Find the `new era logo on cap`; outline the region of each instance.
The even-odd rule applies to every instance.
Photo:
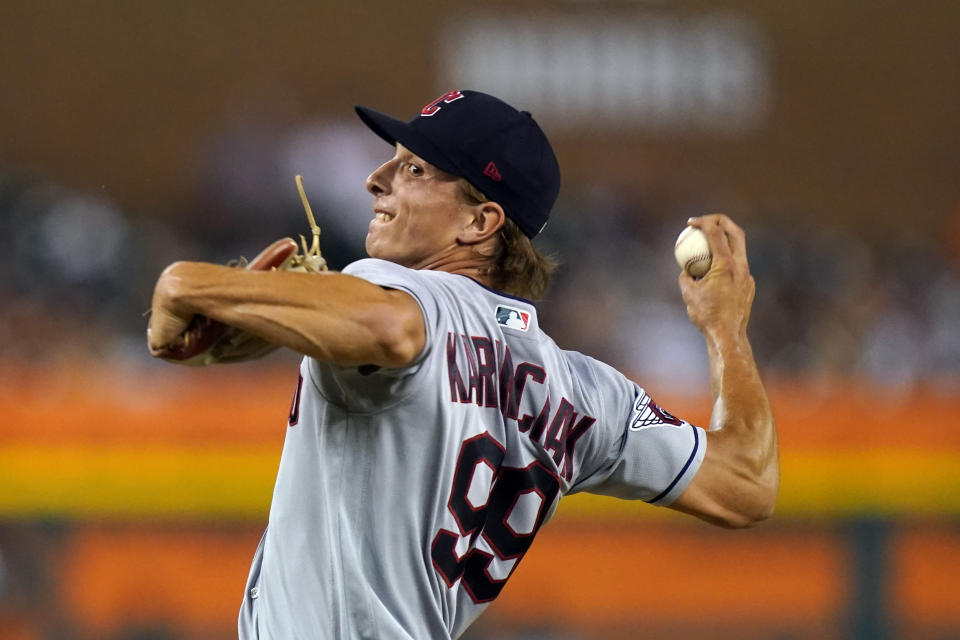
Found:
[[[523,331],[527,331],[529,327],[530,313],[519,309],[502,305],[498,305],[496,309],[496,316],[498,323],[502,326]]]
[[[496,165],[493,161],[490,161],[483,170],[483,174],[495,181],[499,182],[503,179]]]

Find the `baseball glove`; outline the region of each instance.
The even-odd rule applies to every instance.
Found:
[[[155,350],[151,348],[151,354],[177,364],[199,367],[217,363],[232,363],[259,359],[279,347],[252,333],[197,314],[178,339],[163,349]],[[249,262],[242,258],[229,262],[228,266],[264,271],[277,270],[312,273],[318,273],[329,269],[321,253],[319,243],[320,228],[315,221],[303,189],[301,176],[297,175],[296,180],[313,235],[312,244],[308,247],[305,236],[300,236],[300,248],[292,238],[285,238],[274,242]]]

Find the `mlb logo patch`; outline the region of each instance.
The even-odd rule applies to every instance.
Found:
[[[519,309],[502,305],[498,305],[496,309],[496,317],[499,324],[505,327],[522,331],[527,331],[529,327],[530,313]]]

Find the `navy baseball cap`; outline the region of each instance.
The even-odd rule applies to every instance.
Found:
[[[519,111],[496,97],[476,91],[459,90],[447,92],[426,106],[408,123],[363,106],[355,105],[355,110],[364,123],[389,144],[400,143],[428,162],[446,172],[465,179],[491,200],[500,204],[506,213],[528,237],[533,238],[545,225],[559,191],[561,179],[558,163],[549,141],[529,112]]]

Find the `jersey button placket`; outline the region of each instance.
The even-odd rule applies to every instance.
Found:
[[[251,599],[257,599],[258,597],[260,592],[259,587],[254,587],[250,589],[249,594]]]

